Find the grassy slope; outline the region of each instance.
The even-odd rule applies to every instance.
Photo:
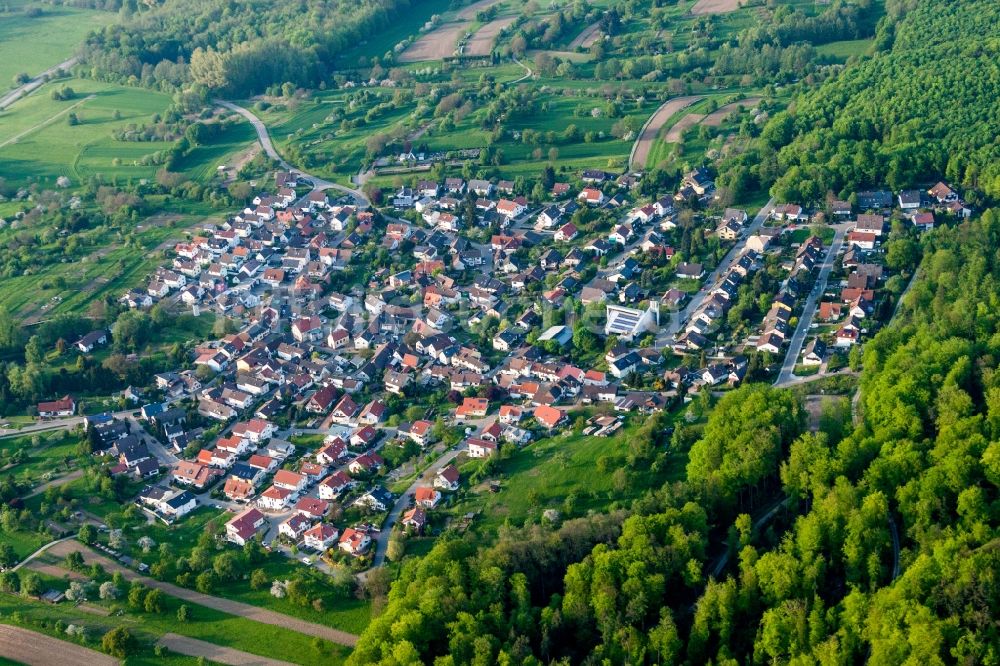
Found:
[[[0,86],[6,87],[17,73],[26,73],[33,76],[67,59],[90,31],[112,22],[116,17],[115,13],[80,9],[49,4],[31,3],[42,8],[42,15],[34,18],[27,17],[22,8],[29,3],[15,1],[3,3],[12,10],[8,13],[0,13]]]

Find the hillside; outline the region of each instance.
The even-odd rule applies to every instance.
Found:
[[[269,0],[251,0],[235,3],[224,0],[172,0],[145,11],[128,12],[128,2],[121,21],[90,37],[83,48],[85,60],[104,76],[123,81],[135,78],[144,84],[174,87],[192,82],[204,85],[211,90],[242,94],[260,92],[268,86],[288,82],[298,86],[316,85],[328,72],[328,66],[340,51],[384,27],[409,6],[409,0],[326,0],[309,2],[308,9],[301,3],[276,3]]]
[[[942,175],[967,187],[977,187],[992,198],[1000,194],[1000,147],[995,140],[1000,133],[1000,109],[989,101],[1000,96],[1000,47],[995,28],[1000,18],[1000,4],[986,0],[944,3],[920,0],[890,3],[889,14],[880,25],[875,45],[884,50],[870,59],[848,66],[843,73],[802,98],[787,115],[778,114],[763,133],[765,144],[729,166],[732,173],[738,164],[759,176],[766,186],[776,179],[772,192],[782,200],[820,200],[827,191],[839,192],[871,186],[883,180],[893,189],[925,183]]]

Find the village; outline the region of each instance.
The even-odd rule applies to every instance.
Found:
[[[879,309],[892,274],[883,243],[894,229],[917,234],[947,217],[971,214],[956,192],[941,182],[927,191],[863,192],[818,211],[772,200],[755,213],[715,206],[712,175],[701,167],[685,175],[677,192],[638,201],[642,174],[584,171],[574,183],[554,182],[547,201],[530,201],[509,182],[450,178],[398,187],[381,213],[347,196],[333,200],[294,172],[277,172],[271,193],[261,193],[223,225],[207,226],[175,246],[173,262],[151,275],[146,289],[124,293],[121,301],[140,310],[162,301],[230,320],[234,332],[198,345],[188,365],[157,375],[153,385],[125,390],[126,412],[85,417],[92,452],[107,459],[111,473],[143,484],[134,502],[154,519],[172,524],[204,504],[229,512],[224,538],[239,547],[253,540],[321,569],[340,564],[359,570],[384,563],[392,532],[438,533],[446,527],[433,515],[463,484],[462,464],[558,435],[585,414],[585,435],[609,436],[634,416],[674,409],[704,391],[723,391],[749,380],[787,385],[846,367],[848,354],[892,314]],[[42,421],[72,417],[78,410],[73,396],[37,405]],[[108,331],[94,331],[75,343],[83,355],[111,342]],[[413,479],[401,493],[387,488],[401,479]]]

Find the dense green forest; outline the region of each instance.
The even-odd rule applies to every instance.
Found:
[[[363,635],[351,660],[356,664],[682,663],[921,664],[998,663],[1000,600],[998,529],[1000,472],[1000,258],[1000,213],[990,210],[979,220],[929,233],[919,275],[900,317],[866,346],[859,422],[852,432],[843,425],[806,433],[801,407],[791,393],[753,384],[722,397],[701,431],[682,426],[670,445],[690,448],[686,480],[653,491],[627,509],[568,521],[558,528],[512,526],[502,531],[495,545],[483,547],[472,537],[443,538],[426,557],[405,563],[384,610]]]
[[[891,0],[876,33],[874,57],[850,64],[844,71],[815,90],[802,96],[787,112],[776,115],[765,128],[756,148],[725,165],[720,182],[739,191],[756,185],[773,186],[772,193],[784,201],[821,200],[828,191],[847,194],[857,189],[885,184],[897,189],[944,178],[995,198],[1000,194],[1000,108],[994,102],[1000,95],[1000,44],[995,27],[1000,23],[1000,5],[992,0],[942,2],[935,0]]]
[[[120,82],[140,83],[169,90],[195,82],[210,91],[244,94],[260,92],[271,85],[289,82],[298,87],[319,85],[338,52],[386,26],[411,3],[407,0],[317,0],[283,3],[270,0],[177,0],[161,3],[137,3],[133,0],[123,3],[122,20],[91,36],[83,47],[83,58],[97,76]]]

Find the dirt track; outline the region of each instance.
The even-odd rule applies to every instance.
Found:
[[[698,15],[727,13],[734,11],[740,8],[740,4],[739,0],[698,0],[691,9],[691,14]]]
[[[490,54],[497,37],[501,31],[513,23],[517,17],[504,17],[490,22],[475,33],[469,41],[465,50],[465,55],[474,56],[486,56]]]
[[[85,562],[100,562],[108,572],[120,571],[129,580],[137,580],[148,587],[160,589],[165,593],[183,600],[265,624],[278,626],[343,645],[353,647],[359,639],[356,635],[237,601],[207,595],[171,584],[140,575],[116,562],[85,547],[77,541],[65,541],[50,548],[47,552],[57,557],[64,557],[71,552],[78,551],[83,554]]]
[[[634,169],[640,169],[645,167],[649,154],[661,128],[673,115],[702,98],[701,96],[688,96],[675,98],[667,101],[657,109],[640,132],[633,149],[630,159],[630,166]]]
[[[0,656],[32,666],[65,666],[69,664],[85,664],[89,666],[118,666],[118,660],[109,656],[82,646],[50,637],[46,635],[17,627],[0,625]]]
[[[238,666],[295,666],[289,662],[271,659],[255,655],[231,648],[223,647],[203,641],[170,633],[163,635],[157,643],[164,646],[174,652],[195,657],[203,657],[213,662]]]

